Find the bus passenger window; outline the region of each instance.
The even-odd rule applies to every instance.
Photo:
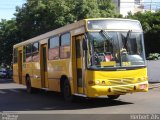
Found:
[[[23,49],[23,61],[25,64],[26,60],[26,46],[24,46]]]
[[[12,62],[17,63],[18,51],[18,49],[16,48],[12,51],[14,51],[13,54],[14,52],[13,59],[14,61]]]
[[[53,37],[49,39],[49,60],[54,60],[59,59],[59,36],[55,36],[57,37]]]
[[[35,62],[39,61],[39,43],[37,42],[35,43],[33,43],[32,48],[32,58],[33,62]]]
[[[31,62],[32,60],[32,45],[30,44],[26,46],[26,62]]]
[[[60,52],[60,58],[64,59],[65,58],[69,58],[70,56],[70,33],[65,33],[67,34],[63,34],[61,37],[61,41]]]

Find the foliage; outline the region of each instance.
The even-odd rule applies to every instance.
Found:
[[[0,23],[0,50],[1,48],[0,53],[1,57],[0,58],[0,62],[3,63],[10,65],[12,60],[12,53],[13,45],[19,42],[18,39],[18,32],[17,28],[15,24],[16,24],[16,21],[15,20],[11,20],[5,21],[7,20],[2,20]]]
[[[159,60],[160,58],[160,54],[158,53],[150,53],[148,58],[146,59],[151,60]]]
[[[139,20],[141,22],[143,30],[144,30],[144,40],[147,57],[149,54],[150,53],[156,53],[156,52],[160,53],[160,46],[159,48],[160,44],[160,11],[158,11],[154,13],[148,11],[148,12],[141,13],[139,12],[133,15],[130,12],[127,18],[130,18]]]
[[[65,25],[79,20],[87,18],[108,17],[122,17],[122,16],[116,13],[112,0],[26,0],[26,3],[21,7],[16,7],[15,19],[9,20],[1,20],[0,25],[0,47],[1,51],[0,52],[1,56],[0,59],[0,63],[11,64],[12,56],[12,49],[14,44],[24,41],[28,39],[44,33]],[[147,57],[150,53],[160,53],[160,46],[159,48],[160,42],[160,11],[158,11],[154,13],[151,12],[137,13],[133,15],[129,13],[127,18],[136,19],[137,19],[141,22],[144,32],[144,40]]]
[[[58,28],[67,24],[72,23],[79,20],[87,18],[106,17],[111,17],[118,16],[115,11],[114,8],[114,4],[113,6],[112,0],[59,0],[32,0],[27,0],[27,3],[24,4],[22,8],[17,7],[15,17],[16,15],[17,26],[20,31],[22,31],[20,35],[22,41],[33,37],[51,30]]]
[[[24,41],[28,39],[44,33],[76,21],[87,18],[106,17],[117,17],[121,16],[115,12],[114,8],[114,4],[113,6],[112,0],[26,0],[26,3],[21,7],[16,7],[15,19],[9,20],[1,20],[0,25],[0,50],[1,48],[0,55],[1,55],[0,59],[0,63],[11,64],[12,58],[12,53],[13,45],[19,42],[20,42]]]

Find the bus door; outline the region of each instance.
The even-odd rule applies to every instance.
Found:
[[[40,56],[41,60],[40,58],[41,70],[41,80],[42,88],[48,88],[48,78],[47,65],[47,57],[48,59],[47,50],[47,44],[43,44],[42,46],[41,44],[41,52],[40,50],[41,54],[40,53],[41,57]]]
[[[18,74],[19,80],[19,84],[22,84],[22,50],[19,50],[18,53]]]
[[[76,70],[77,84],[77,92],[80,94],[84,94],[85,93],[84,86],[84,56],[82,47],[83,35],[79,36],[77,36],[75,40],[75,45],[76,43],[75,47],[76,45]]]

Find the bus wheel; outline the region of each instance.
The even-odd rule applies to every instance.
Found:
[[[112,100],[116,99],[120,97],[120,95],[108,95],[108,98]]]
[[[73,100],[73,96],[71,92],[71,88],[68,80],[66,79],[63,84],[63,96],[65,101],[68,102],[72,102]]]
[[[33,91],[34,91],[32,86],[31,85],[31,81],[29,76],[26,76],[26,91],[29,93],[33,93]]]

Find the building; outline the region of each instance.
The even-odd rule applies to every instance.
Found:
[[[131,12],[133,14],[137,12],[143,12],[144,10],[144,0],[114,0],[114,2],[116,6],[116,10],[121,14],[124,16],[125,16],[129,13],[127,12]]]
[[[144,0],[135,0],[134,13],[139,12],[144,12]]]
[[[144,7],[146,11],[148,11],[155,12],[160,10],[160,0],[145,0],[145,7]]]

